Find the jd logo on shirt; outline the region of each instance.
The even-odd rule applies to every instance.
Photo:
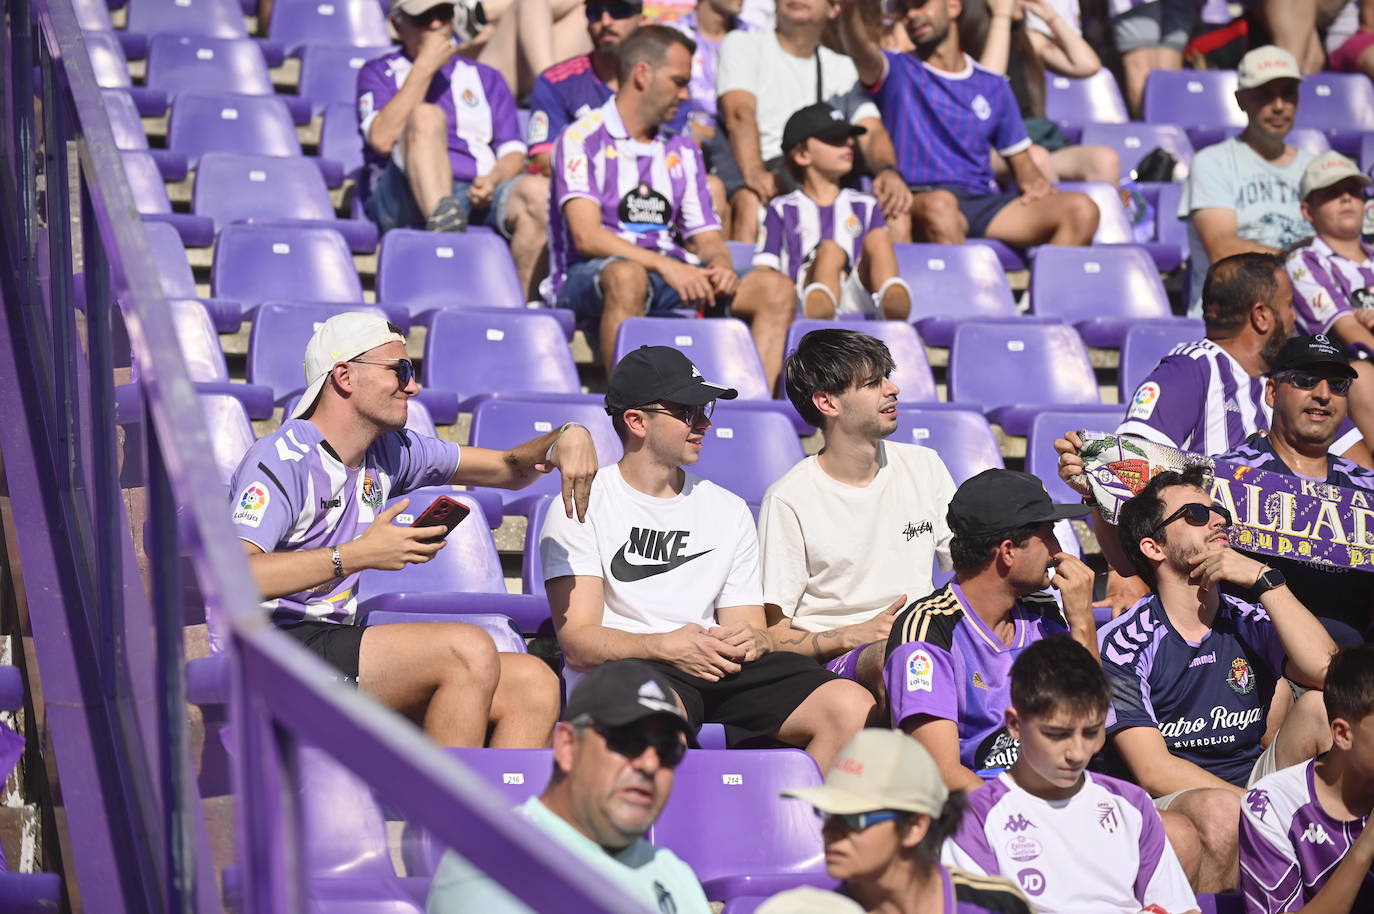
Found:
[[[665,196],[653,190],[646,184],[641,183],[622,198],[619,208],[619,219],[626,229],[637,232],[647,232],[665,229],[671,222],[673,211],[672,205]]]
[[[712,551],[712,549],[688,555],[682,554],[689,531],[661,531],[632,527],[627,541],[617,552],[611,562],[611,573],[614,578],[623,582],[634,582],[672,570]],[[653,564],[640,564],[629,562],[626,552],[650,560]]]

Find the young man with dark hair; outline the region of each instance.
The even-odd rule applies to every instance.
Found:
[[[1268,746],[1263,743],[1271,700],[1283,677],[1314,690],[1322,688],[1334,644],[1319,621],[1293,595],[1281,573],[1233,550],[1228,543],[1229,512],[1213,503],[1204,469],[1197,467],[1160,473],[1122,507],[1118,528],[1123,550],[1153,594],[1100,630],[1101,659],[1113,687],[1114,723],[1108,728],[1117,749],[1138,782],[1155,798],[1156,807],[1182,813],[1195,827],[1203,848],[1198,891],[1224,891],[1236,885],[1236,823],[1243,788],[1269,773],[1313,756],[1331,744],[1319,691],[1309,691],[1295,701]],[[1260,602],[1251,604],[1221,591],[1221,584],[1248,589]]]
[[[1374,830],[1366,827],[1374,807],[1374,645],[1364,644],[1344,649],[1332,659],[1326,678],[1324,698],[1333,744],[1323,756],[1264,777],[1246,793],[1240,827],[1240,888],[1250,912],[1268,914],[1301,910],[1313,914],[1354,914],[1374,910]]]
[[[1110,702],[1109,687],[1097,658],[1067,636],[1054,636],[1032,644],[1012,663],[1010,704],[1005,713],[1008,733],[1018,741],[1018,760],[985,789],[973,793],[958,832],[945,847],[945,862],[969,872],[1014,877],[1040,914],[1080,911],[1096,914],[1132,914],[1152,907],[1175,914],[1199,910],[1197,901],[1148,794],[1134,784],[1087,771],[1088,764],[1103,747]]]
[[[1049,635],[1069,633],[1091,651],[1096,648],[1092,606],[1093,573],[1082,561],[1061,549],[1052,527],[1056,521],[1086,513],[1085,505],[1053,505],[1040,480],[1026,473],[993,468],[968,479],[953,493],[947,513],[954,581],[910,605],[896,618],[886,643],[869,645],[863,653],[882,652],[882,682],[873,689],[885,688],[892,724],[915,737],[934,757],[949,788],[975,790],[985,784],[979,772],[1001,770],[1016,761],[1016,742],[1004,729],[1011,663],[1028,645]],[[1051,595],[1041,592],[1052,586],[1061,593],[1063,610]],[[877,662],[860,656],[860,669],[876,668]]]
[[[771,486],[764,496],[759,521],[764,607],[775,648],[810,655],[845,677],[876,684],[882,655],[875,651],[867,655],[873,669],[857,670],[863,646],[886,641],[896,614],[910,595],[930,592],[934,561],[948,569],[950,533],[945,516],[956,486],[938,454],[929,448],[884,440],[897,429],[897,388],[888,378],[894,367],[890,353],[880,340],[854,330],[822,329],[807,333],[786,360],[786,392],[801,415],[823,431],[826,446],[816,455],[804,459]]]

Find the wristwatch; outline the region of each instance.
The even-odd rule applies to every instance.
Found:
[[[1253,593],[1257,597],[1273,589],[1287,585],[1286,579],[1282,572],[1274,568],[1267,568],[1256,580],[1252,588]]]

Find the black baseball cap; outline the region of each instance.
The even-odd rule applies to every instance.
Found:
[[[781,147],[786,153],[810,138],[851,137],[861,135],[867,132],[866,128],[850,124],[845,118],[842,112],[823,102],[818,102],[798,110],[789,117],[784,128]]]
[[[703,405],[716,399],[734,399],[739,395],[736,389],[706,381],[691,360],[677,349],[665,346],[642,346],[624,356],[615,367],[610,378],[605,399],[607,413],[613,415],[638,406],[661,401],[667,401],[687,406]]]
[[[636,660],[618,660],[605,663],[582,678],[575,687],[565,709],[563,720],[572,720],[585,714],[599,722],[614,727],[624,726],[655,715],[667,715],[690,739],[692,730],[686,717],[676,704],[671,686],[646,663]]]
[[[1269,373],[1270,377],[1287,370],[1306,368],[1318,365],[1330,365],[1334,367],[1333,376],[1355,378],[1357,373],[1350,363],[1344,348],[1324,334],[1292,337],[1282,347]]]
[[[1000,533],[1024,526],[1086,515],[1092,509],[1086,504],[1054,504],[1040,479],[1028,473],[1003,469],[988,469],[970,478],[957,489],[950,502],[947,514],[948,523],[955,534],[975,537]]]

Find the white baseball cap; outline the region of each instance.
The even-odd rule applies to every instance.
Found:
[[[1363,186],[1374,184],[1374,180],[1360,170],[1350,159],[1335,151],[1329,151],[1313,159],[1306,168],[1300,183],[1300,199],[1305,200],[1312,192],[1334,185],[1350,178],[1358,178]]]
[[[334,365],[357,357],[373,349],[391,342],[406,343],[398,328],[381,316],[363,312],[348,312],[332,316],[319,326],[306,347],[304,362],[304,374],[307,386],[290,418],[300,418],[312,409]]]
[[[842,815],[883,810],[895,810],[922,813],[935,817],[940,815],[949,796],[935,762],[926,749],[912,737],[899,730],[881,729],[864,729],[845,746],[826,775],[823,786],[783,791],[782,795],[802,799],[823,812]]]
[[[1276,79],[1292,79],[1300,81],[1303,79],[1298,63],[1293,54],[1272,44],[1253,49],[1245,54],[1241,60],[1237,70],[1239,89],[1248,89],[1257,87]]]
[[[393,11],[399,11],[411,16],[418,16],[437,6],[446,4],[453,7],[453,0],[400,0],[392,4]]]

